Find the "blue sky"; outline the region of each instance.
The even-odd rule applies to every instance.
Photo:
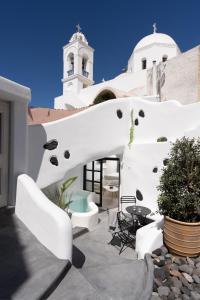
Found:
[[[107,80],[119,74],[126,65],[136,43],[144,36],[152,33],[152,26],[153,22],[157,23],[158,32],[166,33],[173,37],[183,52],[199,44],[200,44],[200,0],[194,0],[150,0],[126,0],[122,1],[118,0],[84,0],[68,1],[56,0],[25,1],[21,0],[11,1],[1,0],[0,33],[0,75],[32,88],[32,106],[38,106],[53,107],[53,99],[62,93],[62,46],[66,44],[75,30],[75,25],[79,23],[91,46],[95,49],[94,64],[94,79],[97,84],[103,78]]]

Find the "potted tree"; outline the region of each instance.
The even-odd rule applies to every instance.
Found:
[[[200,139],[191,139],[184,137],[181,139],[176,141],[172,146],[166,166],[163,171],[158,188],[159,192],[158,202],[159,212],[164,215],[164,242],[170,251],[181,256],[195,256],[200,254]]]

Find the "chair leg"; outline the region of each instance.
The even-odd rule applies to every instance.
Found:
[[[108,241],[108,245],[111,244],[111,243],[115,237],[118,233],[119,232],[116,232],[112,234],[112,239],[111,239],[109,243]]]
[[[125,244],[124,242],[120,250],[119,255],[125,250],[124,247],[126,246],[126,242]]]

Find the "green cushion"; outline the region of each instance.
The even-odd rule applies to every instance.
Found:
[[[69,205],[69,209],[75,212],[82,212],[82,213],[90,211],[89,210],[88,203],[87,199],[89,192],[83,191],[79,191],[77,192],[73,192],[71,199],[72,203]]]

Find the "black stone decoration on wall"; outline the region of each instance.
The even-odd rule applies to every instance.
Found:
[[[153,170],[154,173],[157,173],[158,172],[158,168],[156,167],[154,167]]]
[[[144,118],[145,116],[145,114],[143,110],[140,110],[139,112],[139,116]]]
[[[123,114],[121,110],[119,108],[117,111],[117,115],[120,120],[123,116]]]
[[[135,119],[135,125],[138,126],[139,124],[139,123],[138,119]]]
[[[166,166],[168,164],[169,160],[168,158],[167,158],[163,160],[163,165]]]
[[[50,159],[51,164],[54,164],[52,165],[58,166],[58,160],[56,156],[51,156]]]
[[[54,139],[55,140],[51,140],[44,144],[43,147],[43,148],[48,150],[52,150],[56,149],[58,145],[58,141]]]
[[[64,157],[67,159],[71,158],[70,157],[70,153],[67,149],[64,153]]]
[[[143,196],[141,192],[139,192],[141,191],[137,189],[136,192],[136,198],[140,201],[144,200],[143,199]]]

